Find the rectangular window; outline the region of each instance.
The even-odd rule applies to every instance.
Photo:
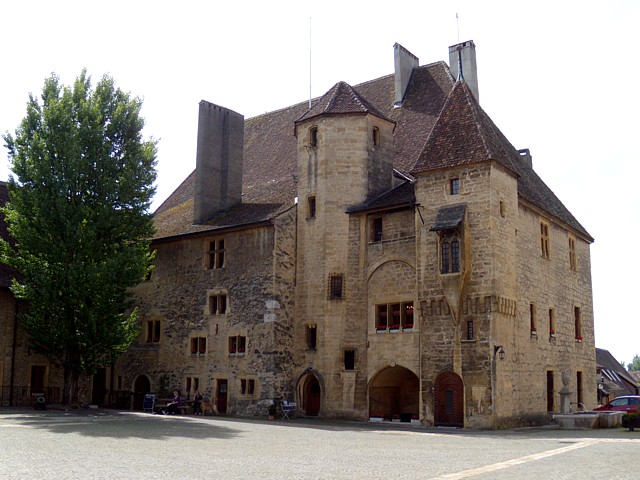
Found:
[[[315,218],[316,214],[316,197],[314,196],[309,196],[307,200],[308,200],[308,218]]]
[[[209,295],[209,313],[212,315],[221,315],[226,314],[227,297],[223,294],[218,294],[214,295]]]
[[[225,259],[224,250],[224,239],[218,239],[216,240],[212,240],[208,242],[208,250],[207,255],[208,259],[207,264],[209,269],[216,269],[223,268]]]
[[[343,274],[337,274],[335,275],[331,275],[329,281],[329,299],[343,299]]]
[[[241,379],[241,394],[244,395],[246,394],[247,390],[247,380],[245,379]]]
[[[200,355],[204,355],[206,352],[206,337],[192,337],[191,340],[190,350],[192,355],[196,356]]]
[[[569,240],[569,257],[570,269],[574,271],[578,270],[577,269],[576,245],[576,241],[574,237],[569,237],[568,242]]]
[[[536,335],[537,334],[536,315],[536,307],[532,302],[530,305],[530,331],[532,335]]]
[[[460,182],[459,178],[454,178],[450,179],[450,194],[453,195],[458,195],[460,191]]]
[[[583,388],[582,372],[578,371],[577,374],[577,397],[578,407],[584,407]]]
[[[371,242],[381,242],[383,238],[383,226],[382,217],[374,217],[371,222]]]
[[[540,226],[540,232],[541,252],[541,256],[546,259],[550,259],[549,248],[549,225],[541,221]]]
[[[255,391],[255,380],[253,379],[249,379],[248,382],[248,393],[249,395],[253,395]]]
[[[473,320],[469,320],[468,322],[467,320],[467,340],[473,340],[474,338],[474,324]]]
[[[155,343],[159,342],[160,338],[160,320],[155,320],[153,321],[147,321],[147,332],[146,343]]]
[[[185,380],[185,384],[186,388],[185,389],[187,393],[191,393],[195,392],[199,390],[199,378],[191,377],[187,377]]]
[[[310,350],[316,350],[317,333],[317,329],[315,324],[311,324],[313,325],[306,325],[306,338],[307,348]]]
[[[441,273],[444,274],[460,272],[460,241],[454,237],[452,238],[442,238],[440,243],[441,255]]]
[[[448,241],[444,241],[441,245],[441,273],[445,274],[449,273],[450,263],[450,245]]]
[[[578,307],[574,307],[574,313],[575,335],[575,339],[580,342],[581,342],[583,338],[582,334],[581,317],[580,308]]]
[[[243,355],[246,350],[246,336],[233,336],[229,338],[229,354]]]
[[[344,369],[347,370],[354,370],[355,368],[355,350],[345,350],[344,353]]]
[[[399,303],[376,305],[375,309],[376,319],[376,331],[386,331],[387,328],[393,331],[398,331],[402,326],[402,330],[411,330],[414,326],[414,311],[413,302],[403,302]]]
[[[549,332],[550,336],[555,336],[555,314],[553,308],[549,309]]]

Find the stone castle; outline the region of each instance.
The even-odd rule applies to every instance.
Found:
[[[266,415],[267,406],[282,399],[297,402],[297,415],[337,418],[415,421],[425,425],[495,428],[547,422],[548,414],[558,410],[562,374],[569,375],[573,402],[593,406],[597,398],[590,258],[591,236],[536,174],[528,149],[515,149],[479,105],[475,44],[471,41],[449,47],[449,61],[420,66],[417,58],[399,44],[394,45],[395,73],[353,87],[341,81],[311,105],[303,103],[245,120],[240,114],[205,101],[200,102],[196,169],[156,211],[155,270],[133,293],[140,308],[141,336],[113,369],[103,369],[92,381],[93,398],[118,391],[123,407],[141,408],[144,393],[165,394],[178,386],[186,398],[198,389],[210,397],[218,412],[243,416]]]

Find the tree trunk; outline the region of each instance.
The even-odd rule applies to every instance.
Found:
[[[79,375],[74,369],[72,363],[66,363],[64,367],[64,382],[62,402],[63,405],[70,405],[78,403],[78,383]]]

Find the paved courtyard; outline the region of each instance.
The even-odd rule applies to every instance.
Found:
[[[640,477],[640,433],[621,429],[568,431],[547,428],[484,432],[480,431],[428,429],[406,425],[382,425],[295,419],[270,421],[211,417],[160,416],[133,412],[93,411],[76,412],[0,409],[0,479],[207,479],[468,479],[634,479]]]

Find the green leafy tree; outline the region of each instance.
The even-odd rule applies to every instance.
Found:
[[[147,276],[152,258],[148,240],[154,232],[149,206],[154,193],[156,141],[141,138],[144,121],[140,114],[142,102],[117,88],[112,78],[105,75],[93,89],[88,73],[84,70],[71,87],[62,86],[55,74],[45,80],[41,101],[30,94],[26,115],[17,128],[14,137],[7,133],[3,135],[13,173],[8,182],[10,199],[4,211],[15,246],[2,242],[2,261],[18,269],[21,278],[11,286],[15,295],[28,301],[28,311],[19,318],[30,336],[32,347],[64,369],[63,404],[78,402],[77,384],[80,374],[93,374],[97,368],[108,365],[130,345],[138,332],[137,311],[131,304],[127,291]]]
[[[633,359],[632,362],[627,365],[627,370],[630,371],[640,371],[640,356],[636,354]]]

